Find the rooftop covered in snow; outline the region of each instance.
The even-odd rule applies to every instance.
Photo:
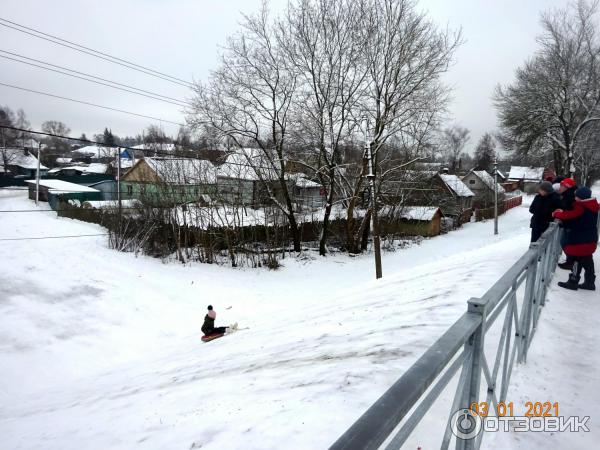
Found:
[[[212,184],[216,183],[216,169],[210,161],[187,158],[168,158],[146,158],[143,160],[165,183],[178,184]]]
[[[538,182],[542,180],[544,172],[544,168],[542,167],[511,166],[508,178],[513,180],[534,181]]]
[[[90,187],[68,182],[60,180],[55,180],[43,179],[38,181],[41,188],[42,187],[47,188],[49,192],[54,193],[69,193],[92,192],[101,192],[98,190]],[[36,180],[25,180],[29,185],[35,187],[36,185]]]
[[[494,191],[495,185],[499,194],[504,194],[505,190],[500,184],[496,184],[494,177],[486,171],[475,171],[475,170],[471,172],[480,179],[490,190]]]
[[[440,174],[439,176],[449,189],[455,194],[459,197],[472,197],[475,195],[456,175],[444,174]]]
[[[16,166],[21,167],[25,169],[37,169],[38,165],[38,161],[36,157],[28,152],[26,155],[24,150],[19,148],[7,148],[2,150],[4,152],[4,156],[0,158],[0,167],[4,168],[4,158],[6,158],[7,164],[10,166]],[[49,169],[45,166],[40,163],[40,169],[43,170]]]

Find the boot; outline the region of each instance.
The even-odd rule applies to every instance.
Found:
[[[592,275],[588,276],[586,272],[586,274],[584,278],[584,283],[580,284],[579,284],[578,288],[581,289],[595,291],[595,275]]]
[[[580,278],[571,274],[567,282],[559,282],[558,285],[560,287],[571,290],[578,290],[579,286],[579,280]]]
[[[574,262],[572,261],[567,260],[567,261],[558,264],[558,267],[564,270],[572,270]]]

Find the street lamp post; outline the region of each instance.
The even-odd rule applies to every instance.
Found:
[[[37,207],[38,206],[39,198],[39,193],[40,173],[40,159],[41,143],[38,144],[37,158],[37,162],[36,181],[36,199],[35,203]]]
[[[498,166],[497,159],[495,159],[494,164],[494,235],[498,235]]]

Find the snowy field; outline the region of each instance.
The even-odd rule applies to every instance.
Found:
[[[335,256],[324,259],[286,259],[280,271],[241,269],[197,264],[183,265],[108,250],[105,237],[0,241],[0,449],[282,449],[325,449],[465,311],[467,298],[479,296],[527,249],[529,237],[527,202],[500,218],[500,236],[493,237],[493,222],[467,224],[460,230],[384,256],[384,279],[375,282],[372,257]],[[547,373],[542,366],[556,352],[568,360],[570,347],[582,351],[580,372],[595,371],[584,377],[588,387],[598,387],[598,322],[586,316],[592,295],[572,301],[552,287],[551,300],[541,318],[550,324],[537,333],[527,367],[515,371],[515,395],[539,397],[544,391],[544,379],[561,386],[560,393],[545,393],[549,400],[563,402],[561,395],[584,403],[585,393],[576,398],[570,384],[561,382],[562,373]],[[61,218],[49,212],[0,213],[0,239],[104,233],[100,226]],[[238,322],[243,330],[210,343],[202,344],[200,328],[208,304],[215,305],[218,326]],[[19,210],[36,208],[23,192],[0,191],[0,210]],[[499,448],[538,448],[537,442],[523,446],[508,434],[489,442]],[[556,336],[578,331],[596,340],[576,343]],[[600,317],[596,295],[595,318]]]

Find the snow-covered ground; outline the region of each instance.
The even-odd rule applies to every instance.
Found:
[[[529,239],[529,214],[525,205],[500,217],[500,235],[493,237],[492,222],[467,224],[460,230],[384,256],[384,279],[375,282],[372,258],[339,256],[322,259],[287,259],[279,271],[240,269],[197,264],[185,266],[108,250],[105,237],[0,241],[0,432],[2,449],[168,449],[325,449],[423,353],[465,310],[467,298],[481,295],[527,248]],[[538,397],[526,390],[539,376],[534,361],[554,352],[545,342],[552,342],[566,359],[575,358],[563,333],[583,334],[575,327],[565,331],[561,315],[574,305],[570,318],[582,317],[579,326],[588,324],[599,337],[582,299],[552,310],[562,300],[553,288],[551,302],[542,315],[549,327],[539,329],[527,369],[515,372],[516,393]],[[104,233],[99,226],[61,218],[49,212],[0,213],[0,239]],[[215,305],[218,325],[238,322],[244,330],[207,344],[200,342],[200,327],[208,304]],[[35,208],[22,192],[0,192],[0,210],[19,210]],[[574,396],[568,383],[562,383],[561,396]],[[593,357],[592,340],[582,358]],[[555,381],[563,372],[543,375]],[[568,400],[547,394],[554,402]]]
[[[590,417],[587,423],[590,433],[518,432],[498,433],[489,437],[487,448],[501,450],[507,449],[526,450],[539,448],[581,450],[599,448],[600,428],[600,416],[597,411],[600,403],[600,297],[597,291],[567,291],[557,286],[555,282],[568,280],[568,272],[557,269],[537,331],[529,351],[526,365],[517,366],[511,381],[507,401],[512,401],[522,414],[526,402],[558,402],[560,416]],[[594,258],[597,273],[600,266],[600,257],[597,251]],[[600,182],[593,189],[595,197],[600,199]]]

